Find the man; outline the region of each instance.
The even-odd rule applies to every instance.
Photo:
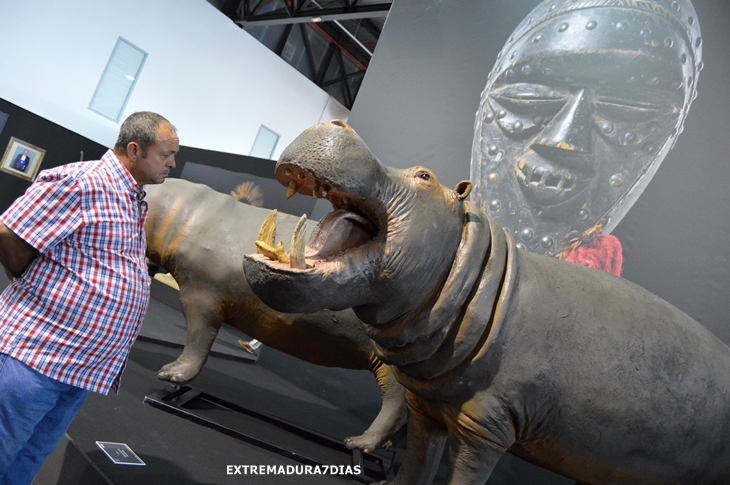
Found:
[[[14,280],[0,297],[0,484],[29,484],[45,458],[57,445],[89,391],[105,394],[111,389],[117,392],[130,348],[137,335],[147,308],[149,293],[149,278],[146,265],[144,225],[147,211],[143,185],[162,183],[175,165],[174,157],[179,148],[176,129],[162,116],[149,112],[132,113],[122,124],[116,146],[97,161],[73,163],[42,172],[35,183],[0,218],[0,261]]]
[[[28,149],[25,149],[22,153],[17,156],[13,164],[13,168],[21,171],[25,171],[29,165],[31,160]]]

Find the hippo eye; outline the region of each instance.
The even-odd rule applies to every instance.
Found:
[[[422,179],[427,181],[431,179],[431,175],[425,172],[422,172],[418,174],[418,178],[419,177]]]

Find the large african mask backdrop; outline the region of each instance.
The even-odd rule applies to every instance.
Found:
[[[540,4],[520,23],[502,49],[487,82],[476,119],[471,167],[477,202],[516,238],[518,246],[540,254],[557,255],[573,241],[587,240],[596,233],[610,233],[636,201],[679,136],[696,91],[698,73],[702,67],[702,41],[697,15],[688,0],[618,1],[549,0]]]

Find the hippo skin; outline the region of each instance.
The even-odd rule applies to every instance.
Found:
[[[288,315],[273,311],[255,296],[246,282],[241,265],[241,255],[245,248],[253,246],[259,227],[270,211],[245,204],[205,186],[178,179],[169,179],[161,185],[146,187],[149,211],[146,223],[147,255],[151,263],[166,268],[179,284],[181,305],[187,326],[186,343],[181,356],[175,361],[164,366],[158,373],[158,379],[180,384],[193,380],[203,367],[221,324],[226,323],[271,347],[305,361],[319,365],[372,371],[377,381],[383,397],[381,410],[369,428],[361,435],[345,439],[347,447],[371,451],[384,442],[405,424],[407,411],[405,391],[395,378],[390,368],[375,357],[371,342],[352,311],[325,311],[307,315]],[[278,225],[281,232],[291,234],[298,218],[285,214],[278,214]]]
[[[339,120],[306,129],[283,153],[276,167],[277,180],[304,195],[329,196],[336,210],[322,219],[305,254],[305,267],[296,269],[261,255],[245,255],[244,269],[252,288],[267,304],[283,312],[308,312],[351,307],[364,322],[382,360],[396,367],[396,377],[406,387],[409,407],[407,453],[393,484],[430,484],[445,444],[449,447],[448,484],[484,484],[503,452],[509,452],[525,460],[586,484],[730,484],[730,349],[689,316],[639,286],[603,272],[516,249],[511,237],[466,199],[472,184],[463,181],[452,191],[440,185],[433,173],[422,166],[399,171],[382,165],[352,129]],[[370,235],[364,243],[337,248],[327,242],[343,229]]]

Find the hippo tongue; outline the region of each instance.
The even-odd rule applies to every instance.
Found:
[[[373,238],[377,230],[369,220],[357,214],[344,210],[335,210],[322,218],[314,230],[310,239],[306,257],[314,259],[324,259],[363,244]]]

